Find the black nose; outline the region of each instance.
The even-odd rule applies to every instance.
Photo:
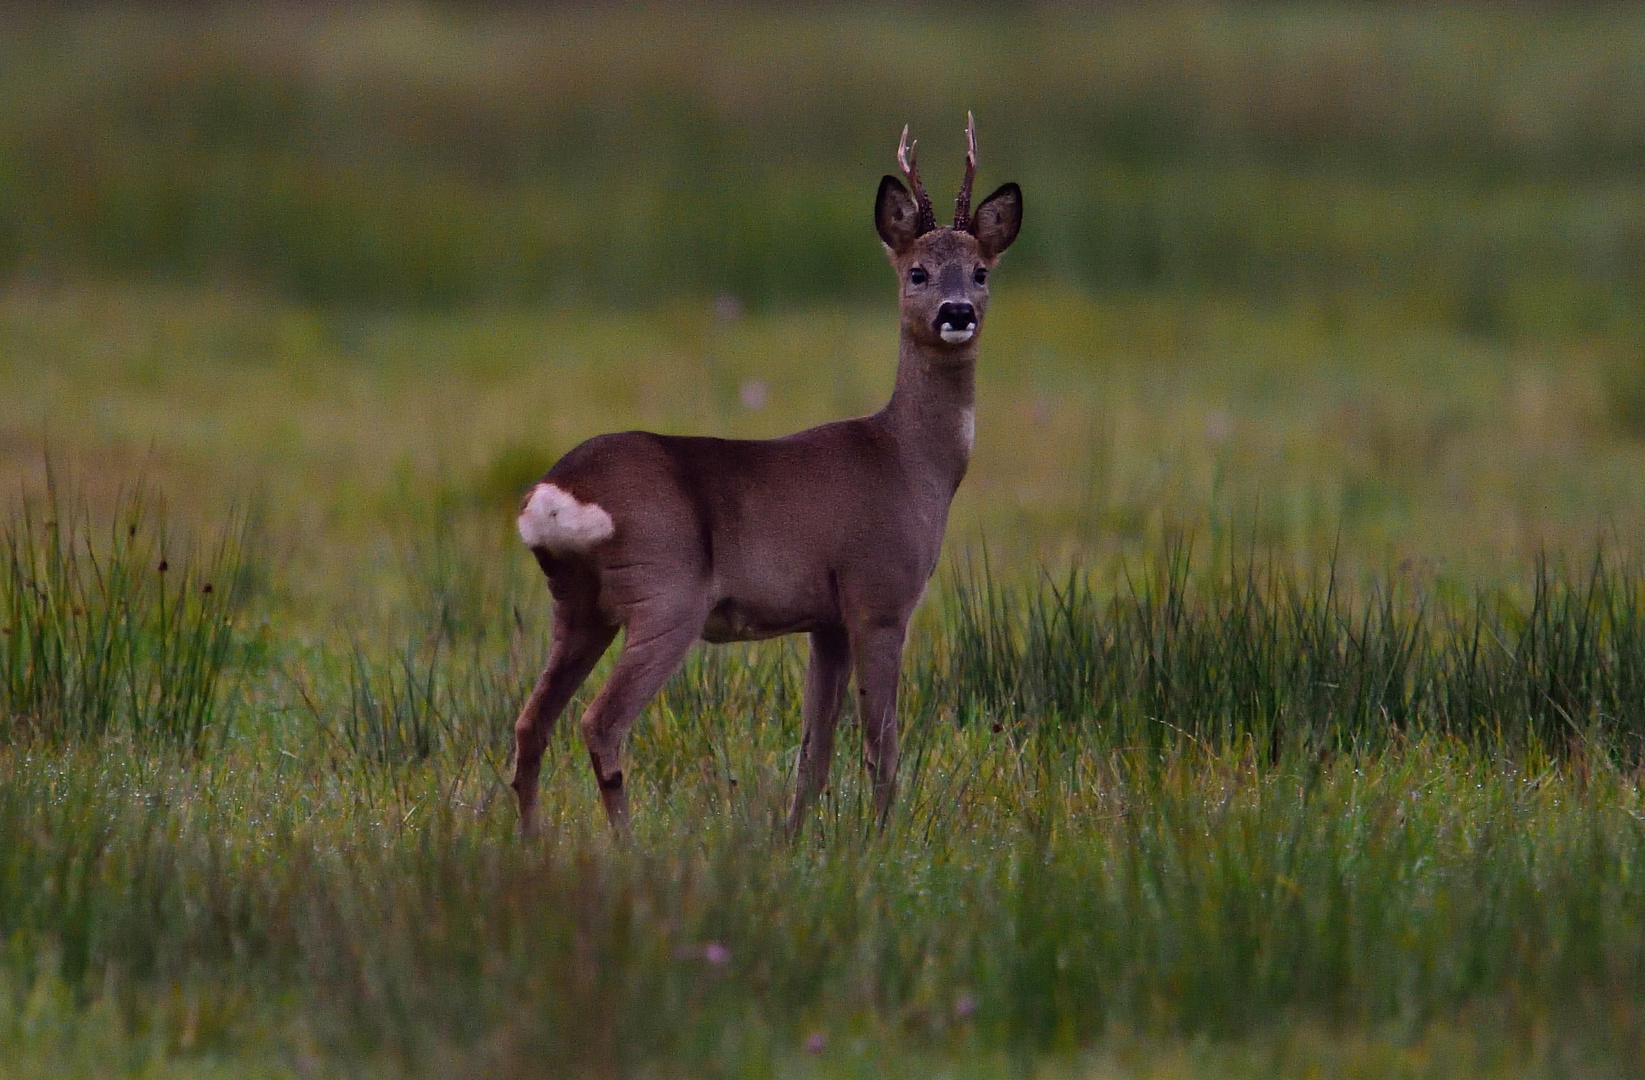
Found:
[[[945,302],[939,307],[934,326],[939,332],[945,329],[962,330],[971,329],[976,326],[975,310],[972,304],[967,302]]]

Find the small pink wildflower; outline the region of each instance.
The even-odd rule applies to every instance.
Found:
[[[978,1003],[975,997],[968,993],[963,993],[955,1000],[954,1011],[956,1016],[962,1020],[968,1020],[974,1016],[978,1007]]]
[[[718,942],[710,942],[703,947],[703,958],[710,964],[716,966],[722,966],[730,962],[731,956],[729,949],[724,945]]]
[[[826,1048],[826,1035],[820,1031],[812,1032],[806,1039],[804,1046],[807,1053],[814,1055],[821,1055]]]

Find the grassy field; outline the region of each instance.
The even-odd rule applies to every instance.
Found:
[[[19,7],[0,29],[0,1048],[10,1076],[1624,1077],[1645,1055],[1645,327],[1637,314],[1645,287],[1645,18],[1624,10],[1170,6],[961,14],[936,9],[639,9]],[[519,491],[582,437],[622,427],[760,437],[876,408],[891,389],[895,312],[868,213],[902,121],[913,120],[936,192],[953,182],[964,109],[980,119],[984,187],[1017,178],[1028,196],[1026,232],[997,274],[979,374],[978,445],[905,666],[903,792],[888,830],[875,833],[850,721],[827,794],[795,844],[779,833],[797,749],[804,643],[699,649],[631,735],[635,843],[611,842],[573,724],[561,724],[545,763],[542,839],[518,841],[507,774],[513,718],[547,651],[548,594],[512,529]]]

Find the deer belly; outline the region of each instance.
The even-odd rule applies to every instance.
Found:
[[[824,622],[813,614],[779,610],[728,598],[723,600],[712,609],[704,624],[701,634],[703,640],[713,643],[759,640],[815,629]]]

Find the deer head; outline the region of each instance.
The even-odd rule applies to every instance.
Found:
[[[981,202],[973,214],[970,205],[977,155],[974,121],[968,112],[966,166],[951,227],[937,227],[931,202],[920,180],[916,160],[917,143],[909,144],[906,125],[896,156],[910,187],[888,174],[881,180],[876,202],[874,222],[900,280],[899,301],[902,335],[923,346],[957,352],[975,342],[986,310],[989,275],[1000,256],[1016,238],[1022,221],[1022,193],[1016,183],[1004,184]]]

